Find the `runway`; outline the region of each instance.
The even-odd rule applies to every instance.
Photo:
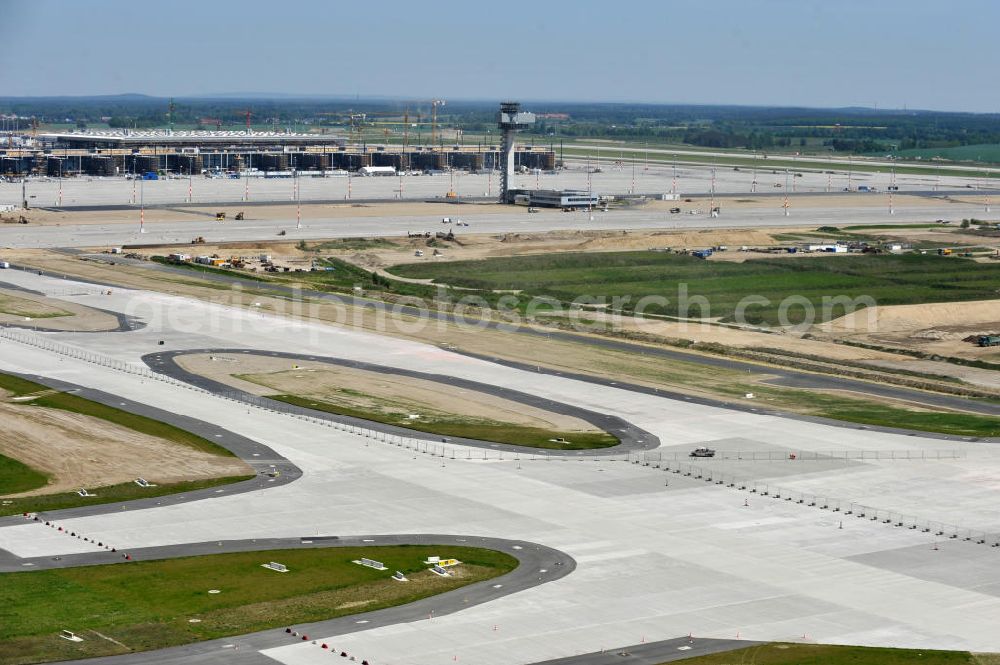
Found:
[[[38,334],[39,339],[81,351],[70,355],[0,337],[0,366],[8,370],[47,376],[205,421],[265,445],[303,470],[300,480],[262,492],[67,519],[67,527],[128,549],[218,541],[368,533],[466,534],[542,544],[576,560],[575,571],[560,579],[428,621],[411,621],[336,634],[337,647],[380,664],[475,662],[482,665],[527,664],[594,653],[616,646],[670,640],[691,633],[697,639],[809,642],[997,651],[1000,588],[991,582],[1000,570],[1000,548],[842,514],[626,461],[623,456],[466,458],[426,454],[310,419],[254,408],[138,371],[150,352],[221,348],[291,352],[380,365],[492,385],[622,418],[659,438],[660,447],[644,454],[673,455],[703,444],[724,451],[773,451],[769,462],[721,458],[715,469],[804,493],[832,496],[907,515],[993,533],[1000,532],[993,485],[1000,472],[1000,449],[990,442],[946,442],[928,437],[847,428],[734,410],[507,366],[425,344],[151,292],[115,289],[112,296],[61,295],[72,302],[91,303],[141,319],[147,325],[131,332]],[[52,535],[45,525],[26,523],[0,528],[0,547],[19,557],[54,557],[94,551],[86,542]],[[313,644],[287,643],[244,652],[289,665],[329,661]],[[821,451],[912,451],[910,459],[808,457]],[[45,291],[73,282],[21,273],[25,287]],[[963,455],[950,460],[919,457],[944,445],[959,447]]]
[[[298,227],[292,210],[290,216],[274,219],[219,223],[206,219],[187,221],[157,221],[153,213],[148,214],[141,234],[138,215],[133,222],[108,224],[71,224],[37,226],[5,225],[0,228],[0,246],[10,248],[108,247],[156,244],[189,244],[193,237],[203,236],[207,243],[278,240],[289,241],[353,237],[397,237],[412,232],[436,231],[442,227],[440,215],[307,219]],[[779,202],[773,207],[723,213],[720,217],[673,215],[641,210],[622,210],[566,213],[557,211],[528,214],[523,210],[485,214],[459,208],[455,214],[469,223],[468,233],[488,234],[594,230],[675,230],[717,228],[760,228],[920,223],[982,215],[982,205],[956,204],[909,206],[901,202],[891,216],[882,208],[862,207],[819,207],[799,210],[793,206],[786,217]]]
[[[676,194],[677,198],[698,197],[699,215],[679,215],[635,209],[569,213],[545,209],[530,216],[522,206],[497,213],[493,206],[455,204],[449,214],[468,220],[470,233],[519,233],[551,231],[734,228],[911,223],[990,216],[986,208],[997,192],[973,178],[950,176],[897,175],[894,182],[889,171],[866,173],[800,171],[800,177],[787,178],[784,169],[738,170],[701,165],[682,165],[675,172],[671,165],[656,164],[636,169],[606,165],[602,172],[588,175],[588,162],[574,161],[569,169],[549,174],[515,174],[512,187],[524,189],[579,189],[613,196],[643,193],[652,198]],[[133,210],[132,220],[78,224],[69,217],[55,225],[0,225],[0,247],[100,247],[164,243],[185,244],[198,235],[210,242],[273,240],[283,231],[285,240],[355,237],[388,237],[439,229],[442,216],[415,213],[374,216],[347,213],[307,215],[298,224],[292,179],[250,179],[251,197],[245,201],[246,181],[194,178],[190,202],[187,177],[141,183],[145,211],[141,234],[139,199],[134,197],[132,180],[91,178],[66,180],[46,179],[27,183],[31,207],[73,210]],[[454,190],[465,203],[497,199],[497,178],[487,174],[466,175],[350,178],[350,197],[347,178],[298,178],[300,198],[305,205],[348,207],[426,201],[448,204],[446,193]],[[21,184],[0,183],[0,203],[21,204]],[[245,208],[249,220],[214,222],[216,209],[234,211]],[[287,211],[262,219],[252,219],[259,205],[285,204]],[[191,211],[191,220],[169,221],[162,212],[175,209]],[[739,199],[767,202],[759,208],[737,209],[731,204]],[[717,219],[707,215],[713,192],[722,211]],[[819,206],[809,202],[819,196],[831,196],[831,203]],[[857,186],[878,188],[878,193],[858,194]],[[900,187],[890,198],[886,187]]]

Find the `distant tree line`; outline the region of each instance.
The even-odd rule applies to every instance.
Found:
[[[1000,143],[1000,114],[984,114],[862,109],[822,109],[684,105],[536,103],[524,102],[524,109],[557,117],[540,117],[536,125],[525,133],[528,140],[547,142],[578,138],[605,138],[692,145],[706,148],[791,149],[800,146],[818,147],[841,153],[873,153],[914,148],[943,148],[967,145]],[[347,127],[351,114],[367,114],[369,119],[408,115],[411,122],[422,121],[425,132],[432,111],[428,102],[400,100],[322,99],[179,99],[174,100],[171,118],[174,125],[193,125],[203,118],[211,118],[226,126],[243,125],[246,111],[251,109],[253,125]],[[136,95],[87,98],[0,98],[0,113],[37,118],[43,122],[69,122],[81,127],[106,121],[113,128],[146,128],[166,126],[170,100]],[[496,101],[450,102],[437,113],[440,128],[460,128],[468,132],[496,135]]]

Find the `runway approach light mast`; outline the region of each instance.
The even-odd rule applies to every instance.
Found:
[[[535,123],[535,114],[520,111],[520,102],[501,102],[500,110],[497,115],[497,124],[502,134],[502,156],[500,202],[505,203],[509,202],[509,192],[514,165],[514,150],[515,136],[518,130],[527,128]]]

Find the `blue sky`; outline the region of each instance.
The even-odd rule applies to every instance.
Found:
[[[0,0],[0,96],[140,93],[173,96],[247,92],[385,96],[406,98],[559,100],[774,105],[899,107],[1000,112],[1000,86],[996,86],[1000,52],[995,46],[1000,2],[985,0],[933,2],[926,0],[680,0],[493,2],[441,0],[418,2],[203,0],[121,1],[117,0]]]

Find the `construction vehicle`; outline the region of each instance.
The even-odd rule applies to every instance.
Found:
[[[937,250],[937,254],[941,256],[947,256],[952,255],[953,251],[951,248],[940,248]]]
[[[528,213],[538,213],[539,211],[539,209],[535,207],[529,207],[527,210]]]
[[[977,342],[980,347],[987,347],[1000,346],[1000,335],[982,335],[977,338]]]
[[[204,237],[202,236],[198,236],[191,241],[191,244],[203,244],[206,242]]]
[[[235,216],[235,220],[240,221],[244,220],[244,212],[240,211]]]
[[[716,453],[715,449],[711,449],[706,447],[699,447],[690,452],[688,457],[714,457]]]
[[[224,212],[217,212],[215,216],[216,221],[225,221],[226,217],[226,213]]]

